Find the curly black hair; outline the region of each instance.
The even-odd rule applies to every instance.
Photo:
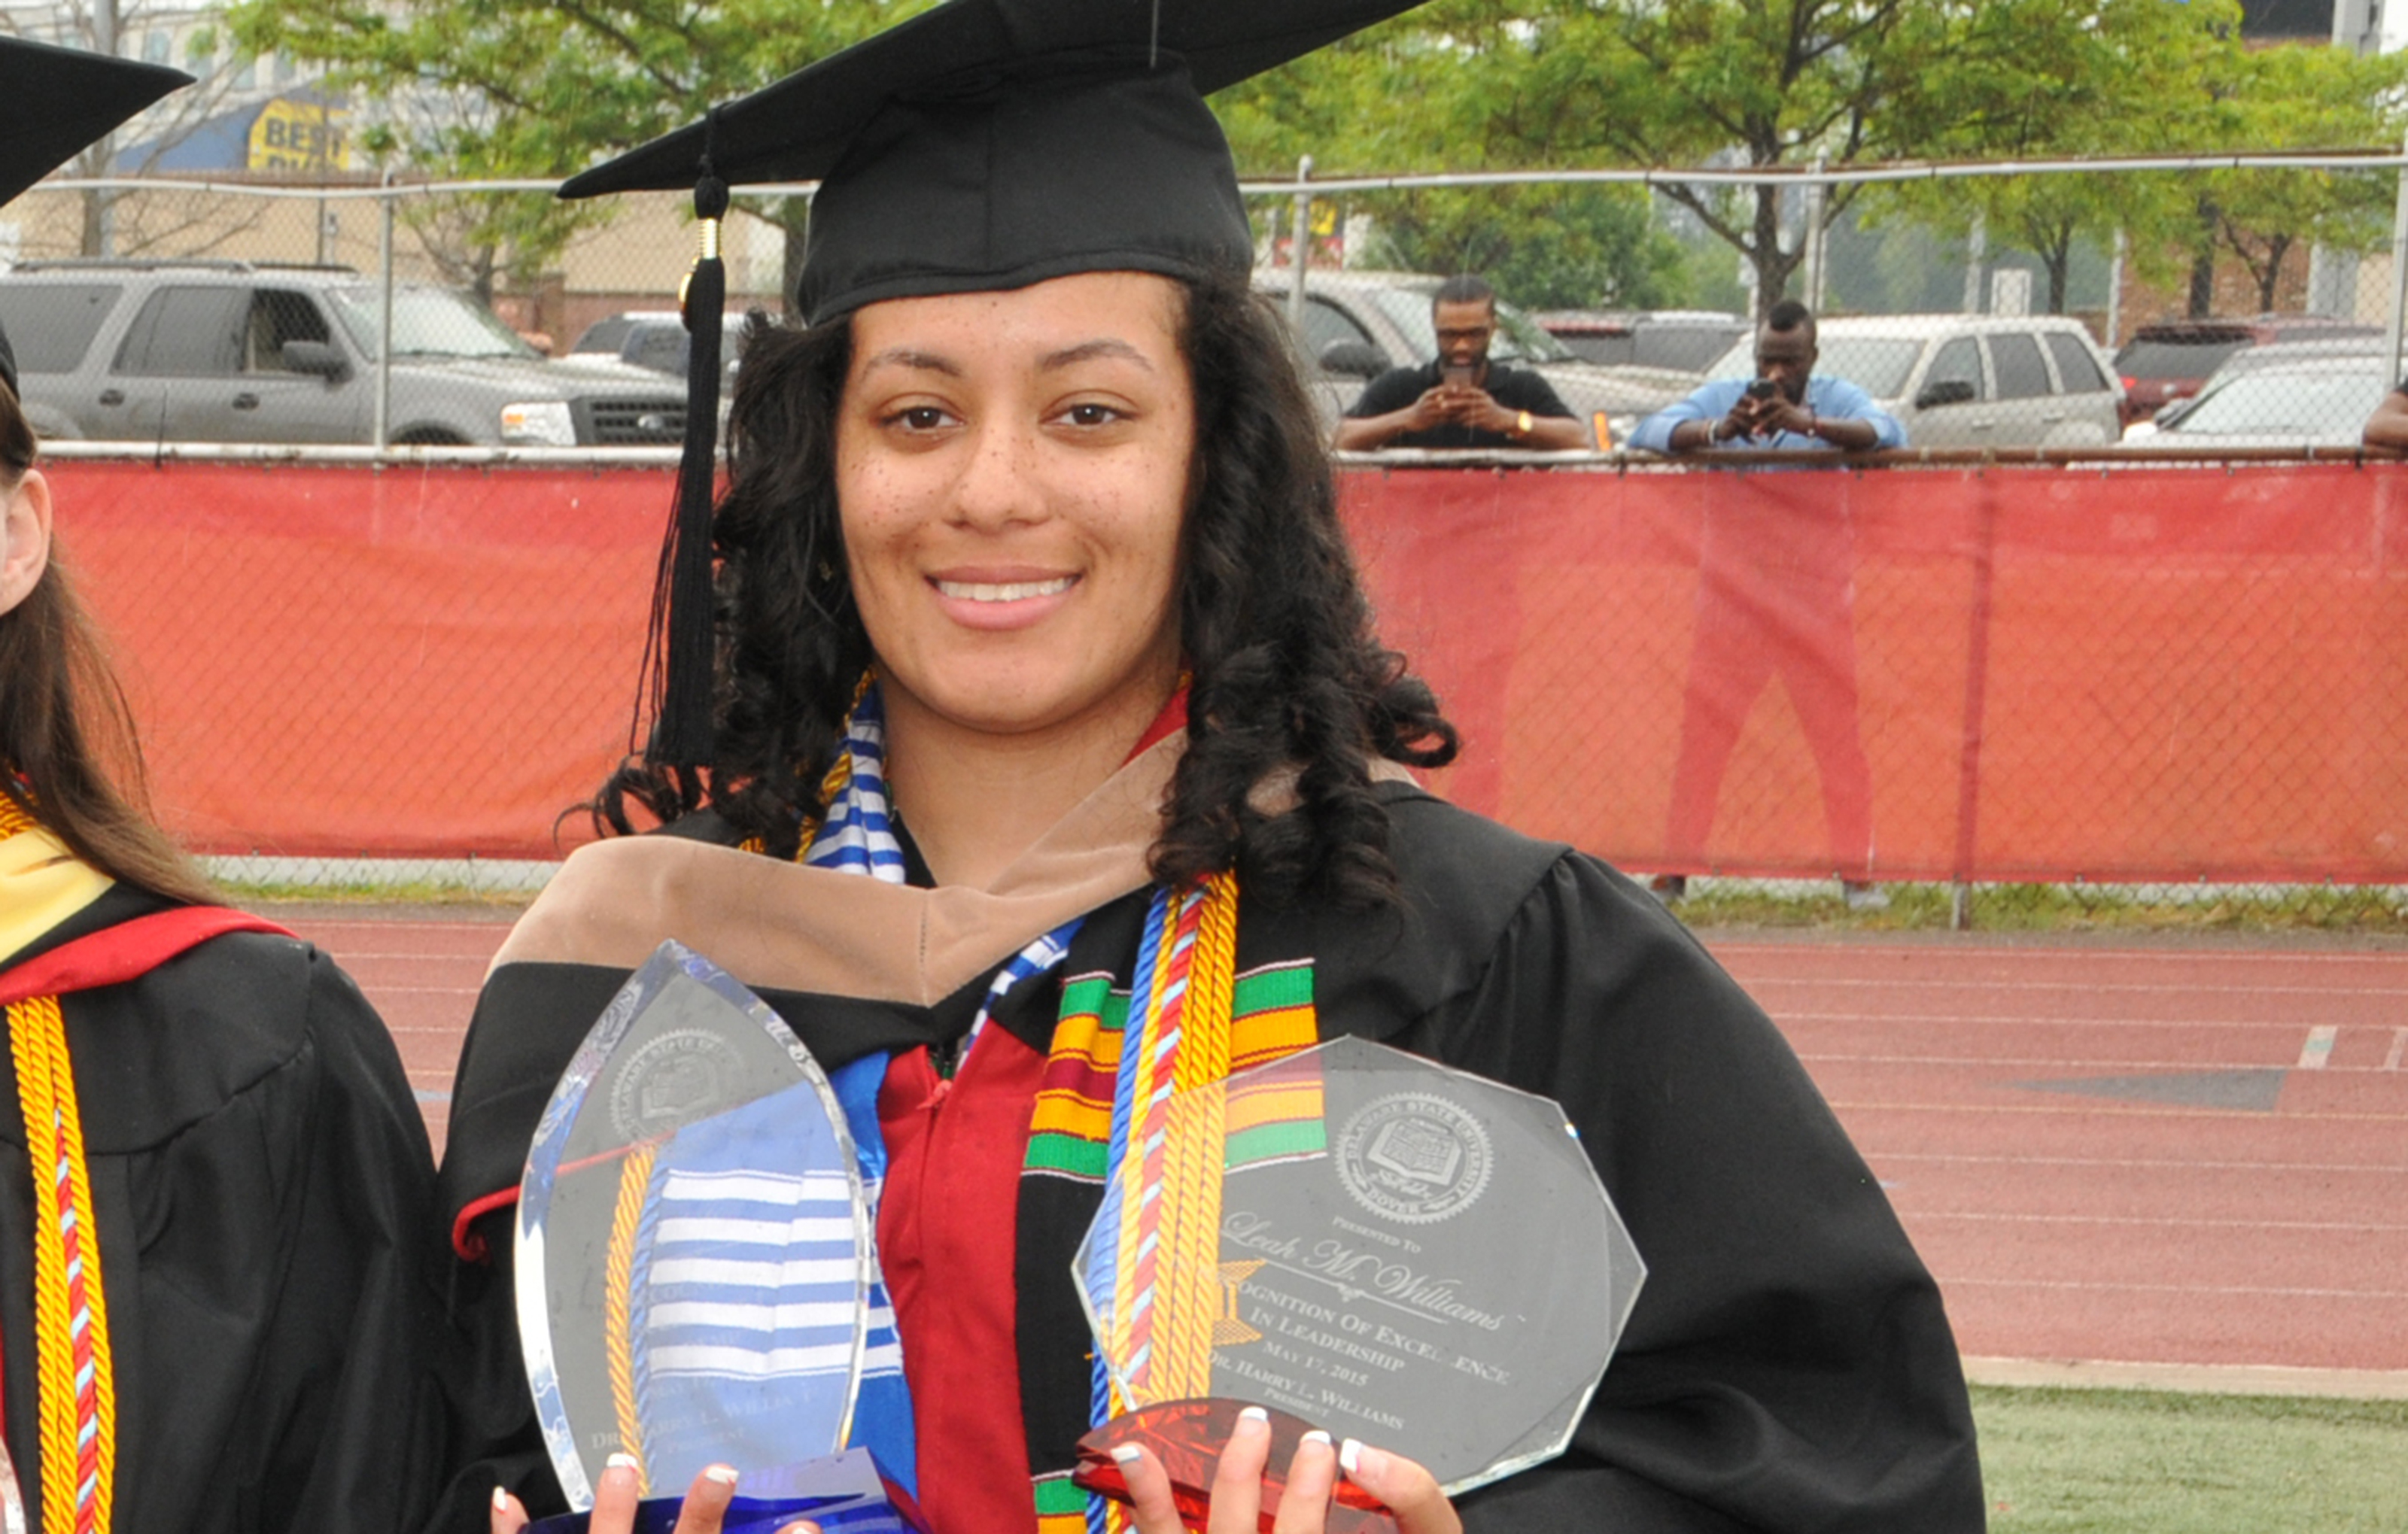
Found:
[[[1180,343],[1193,374],[1198,447],[1182,538],[1178,619],[1191,678],[1188,736],[1150,868],[1174,886],[1234,867],[1248,892],[1281,904],[1308,895],[1359,908],[1395,898],[1386,815],[1369,777],[1375,757],[1426,768],[1453,761],[1459,743],[1430,689],[1379,640],[1339,519],[1333,468],[1283,323],[1236,275],[1187,283]],[[729,423],[731,483],[715,514],[720,667],[714,751],[704,781],[632,764],[607,782],[592,808],[607,830],[630,830],[629,802],[666,821],[708,802],[740,833],[788,857],[825,809],[820,789],[872,648],[851,595],[835,482],[837,421],[852,348],[846,319],[798,331],[755,319],[749,323]],[[1267,815],[1249,797],[1259,782],[1285,768],[1296,771],[1294,809]]]

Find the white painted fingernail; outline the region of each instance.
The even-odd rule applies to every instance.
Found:
[[[734,1468],[721,1464],[708,1466],[703,1473],[710,1480],[719,1484],[732,1487],[738,1483],[738,1473]]]
[[[1140,1445],[1124,1443],[1113,1447],[1111,1451],[1111,1456],[1116,1463],[1125,1466],[1136,1463],[1141,1456],[1143,1452]]]
[[[1351,1478],[1357,1472],[1359,1458],[1363,1446],[1360,1441],[1351,1438],[1343,1441],[1339,1453],[1339,1463],[1345,1473]]]
[[[492,1503],[494,1511],[500,1512],[508,1512],[509,1504],[509,1495],[506,1489],[497,1484],[493,1491]]]
[[[606,1469],[618,1469],[632,1471],[640,1471],[641,1468],[640,1460],[632,1455],[620,1451],[608,1455],[606,1462]]]
[[[1266,1409],[1257,1405],[1244,1407],[1239,1414],[1240,1420],[1263,1423],[1268,1423],[1268,1413]]]
[[[1330,1434],[1325,1430],[1313,1429],[1305,1433],[1300,1441],[1307,1443],[1316,1443],[1325,1447],[1330,1446],[1333,1441]]]

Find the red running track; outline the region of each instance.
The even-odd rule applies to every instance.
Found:
[[[2003,1358],[2395,1370],[2408,1362],[2408,949],[2049,946],[1962,939],[1926,941],[1726,937],[1705,933],[1709,945],[1775,1018],[1856,1140],[1942,1285],[1964,1352]],[[373,919],[308,913],[283,919],[337,956],[367,992],[392,1027],[439,1150],[450,1076],[482,969],[507,930],[507,919]]]

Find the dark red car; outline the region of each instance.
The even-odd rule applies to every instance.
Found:
[[[2172,321],[2142,326],[2115,355],[2114,366],[2124,386],[2123,423],[2151,418],[2168,401],[2196,394],[2208,376],[2232,354],[2247,348],[2282,341],[2337,340],[2380,336],[2378,328],[2311,314],[2265,314],[2258,317]]]

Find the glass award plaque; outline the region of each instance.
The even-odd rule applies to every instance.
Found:
[[[1455,1495],[1561,1454],[1603,1374],[1644,1276],[1644,1265],[1565,1115],[1556,1103],[1364,1039],[1347,1037],[1173,1097],[1122,1165],[1127,1191],[1111,1185],[1073,1270],[1100,1354],[1134,1415],[1170,1423],[1169,1403],[1214,1398],[1257,1405],[1422,1462]]]
[[[705,957],[668,941],[632,977],[591,1030],[550,1098],[535,1135],[517,1208],[516,1294],[524,1363],[550,1456],[571,1508],[588,1510],[607,1457],[624,1452],[641,1463],[645,1496],[676,1498],[709,1463],[738,1466],[747,1491],[793,1494],[801,1469],[844,1449],[865,1355],[875,1260],[869,1214],[843,1111],[821,1069],[779,1016]]]

